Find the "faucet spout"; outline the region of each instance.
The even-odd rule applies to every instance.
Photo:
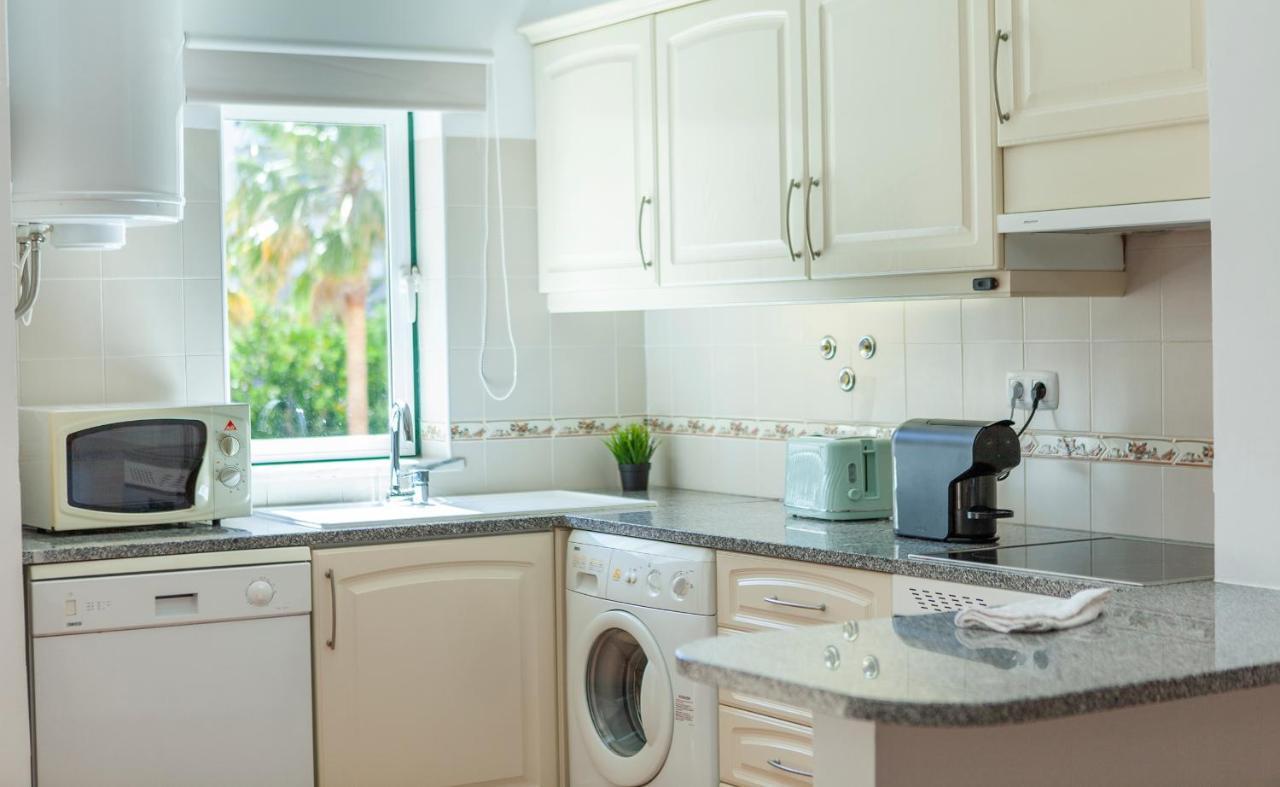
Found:
[[[390,444],[390,482],[388,494],[390,498],[408,495],[403,489],[401,483],[401,456],[400,441],[402,433],[408,439],[411,429],[411,412],[407,403],[397,402],[392,404],[390,414],[389,434]]]

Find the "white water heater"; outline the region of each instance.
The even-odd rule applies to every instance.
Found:
[[[12,0],[8,2],[12,153],[13,221],[17,224],[49,226],[48,237],[59,248],[118,248],[125,243],[125,228],[178,222],[183,216],[182,110],[184,104],[182,5],[178,0]]]

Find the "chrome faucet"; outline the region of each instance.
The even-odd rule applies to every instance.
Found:
[[[401,472],[400,437],[408,439],[412,437],[412,413],[407,403],[394,403],[391,408],[390,419],[390,486],[388,494],[389,499],[412,496],[412,504],[417,505],[429,505],[430,489],[430,471],[462,461],[462,457],[454,457],[418,465],[410,470]],[[409,480],[412,484],[412,488],[407,490],[401,485],[403,480]]]

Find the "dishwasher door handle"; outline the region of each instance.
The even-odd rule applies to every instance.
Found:
[[[332,650],[336,650],[336,619],[337,615],[336,606],[336,581],[333,569],[326,569],[324,576],[328,579],[330,593],[331,617],[330,635],[325,645]]]

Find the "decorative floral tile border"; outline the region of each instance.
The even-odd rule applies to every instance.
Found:
[[[643,421],[656,433],[663,435],[715,436],[776,441],[807,435],[891,437],[896,429],[894,425],[745,419],[721,419],[684,416],[636,415],[487,422],[456,422],[449,425],[449,433],[453,440],[525,439],[555,437],[606,436],[625,424]],[[1213,467],[1213,441],[1206,440],[1142,437],[1077,433],[1055,433],[1030,431],[1021,437],[1022,456],[1087,461],[1127,462],[1173,466]]]

